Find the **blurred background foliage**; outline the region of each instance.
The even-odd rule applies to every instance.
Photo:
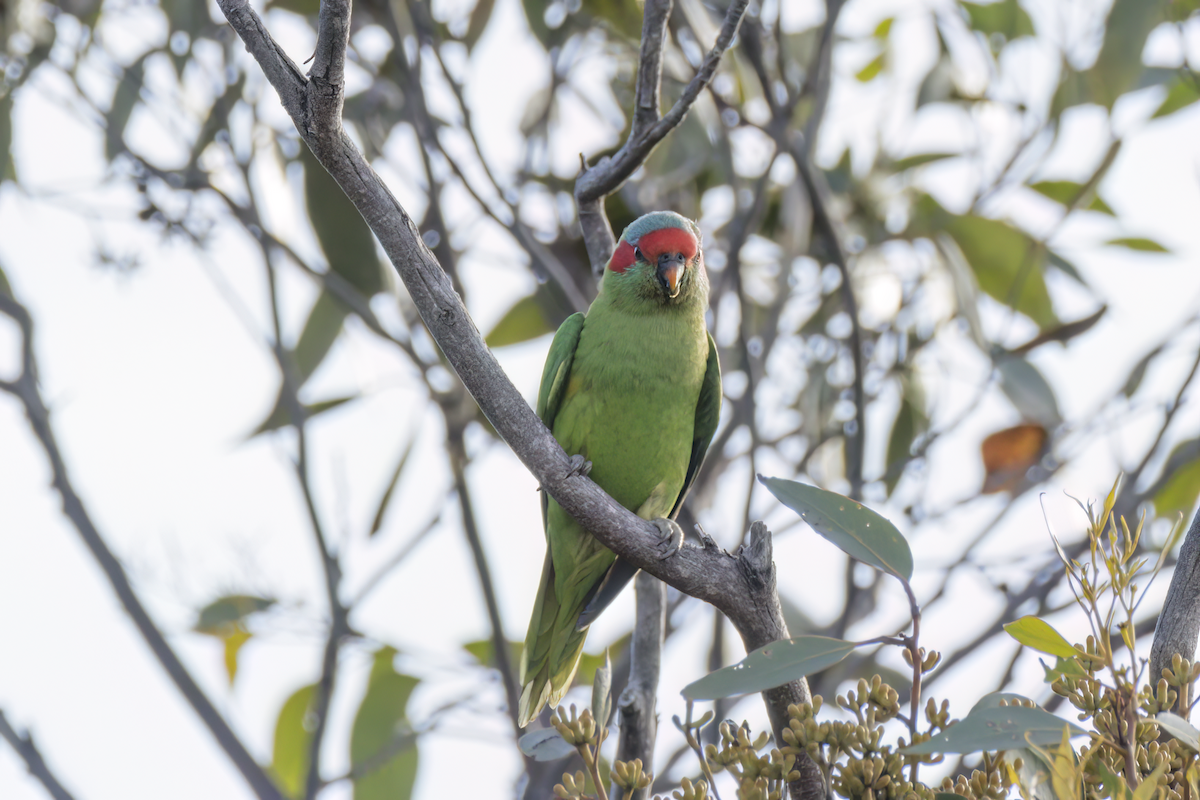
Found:
[[[1045,615],[1061,604],[1061,574],[1051,548],[1004,550],[1005,513],[1138,413],[1154,416],[1153,431],[1119,459],[1127,474],[1116,513],[1164,518],[1190,513],[1200,495],[1200,430],[1169,427],[1192,386],[1197,360],[1161,395],[1139,396],[1145,376],[1168,354],[1197,359],[1197,319],[1181,320],[1178,335],[1146,348],[1112,396],[1088,398],[1105,423],[1067,412],[1041,353],[1070,348],[1103,320],[1109,302],[1061,240],[1064,227],[1081,218],[1104,234],[1096,246],[1134,254],[1168,254],[1168,246],[1122,224],[1121,207],[1104,189],[1125,139],[1200,100],[1198,0],[1145,0],[961,3],[820,4],[806,0],[755,0],[713,83],[681,125],[606,205],[615,232],[645,211],[668,207],[701,221],[713,286],[711,327],[719,344],[726,391],[721,427],[684,513],[730,549],[770,506],[754,488],[756,472],[799,478],[864,499],[896,521],[919,547],[924,531],[959,526],[934,563],[918,564],[925,611],[956,600],[952,585],[961,576],[992,594],[988,614],[967,620],[930,683],[988,643],[1017,612]],[[142,225],[203,249],[218,231],[241,230],[256,242],[269,269],[299,272],[321,288],[297,337],[283,343],[308,421],[354,412],[357,393],[324,397],[307,388],[353,315],[384,341],[444,418],[446,464],[486,593],[489,567],[471,518],[469,464],[500,443],[442,362],[358,213],[301,144],[265,81],[211,5],[193,1],[1,0],[0,13],[0,178],[21,188],[21,164],[12,154],[14,106],[25,92],[46,92],[103,133],[106,182],[136,187]],[[572,190],[581,152],[590,163],[613,152],[628,130],[642,21],[635,0],[521,0],[528,33],[544,53],[545,74],[513,74],[511,98],[473,94],[468,75],[505,2],[361,0],[354,9],[345,121],[352,136],[398,188],[428,243],[473,311],[495,301],[459,271],[465,258],[488,258],[497,236],[508,243],[512,280],[529,289],[484,334],[500,350],[542,337],[594,296],[595,284],[576,220]],[[407,720],[406,703],[418,680],[395,671],[393,647],[379,644],[350,739],[350,780],[358,799],[409,797],[417,774],[419,734],[437,719]],[[780,564],[780,587],[792,632],[843,636],[879,608],[881,585],[846,566],[816,577],[794,564]],[[670,16],[663,103],[673,103],[712,43],[724,11],[719,1],[679,0]],[[237,678],[238,652],[273,599],[233,592],[196,611],[196,632],[223,640],[230,684]],[[282,705],[275,729],[272,773],[289,796],[303,796],[309,748],[304,720],[313,689],[306,685]],[[266,170],[301,178],[316,253],[265,220]],[[316,0],[275,0],[265,4],[267,24],[307,47],[315,37]],[[495,645],[524,631],[525,619],[501,619],[492,602],[492,639],[463,645],[485,667],[498,667],[511,684],[515,654]],[[1078,147],[1065,120],[1084,107],[1095,155],[1071,175],[1047,170],[1053,155]],[[869,652],[813,679],[813,693],[831,696],[841,680],[895,670]],[[379,531],[400,481],[422,469],[407,440],[370,516]],[[712,668],[728,662],[725,626],[717,619],[694,657]],[[949,494],[930,477],[948,470],[983,476],[972,491]],[[281,396],[254,436],[298,424]],[[962,431],[984,428],[979,449],[938,446]],[[1172,63],[1143,59],[1151,35],[1167,41]],[[97,247],[101,266],[135,272],[136,257],[112,257]],[[516,128],[501,131],[486,106],[507,103]],[[684,748],[665,734],[663,769],[668,771]],[[1011,677],[1015,656],[994,671],[997,690]],[[494,437],[482,448],[463,445],[473,429]],[[382,304],[399,312],[386,324],[375,314]],[[531,765],[530,797],[543,778]],[[599,661],[579,671],[585,685]],[[1149,608],[1138,634],[1153,628]]]

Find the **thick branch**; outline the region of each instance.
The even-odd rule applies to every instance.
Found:
[[[1149,680],[1152,686],[1161,678],[1163,669],[1169,667],[1175,653],[1189,660],[1194,659],[1200,628],[1200,511],[1192,523],[1182,546],[1163,607],[1156,625],[1151,651]],[[1181,703],[1179,713],[1186,717],[1189,710],[1186,703]]]
[[[666,586],[656,578],[643,572],[635,580],[637,611],[631,648],[629,681],[619,697],[617,705],[620,713],[620,737],[616,759],[626,762],[640,758],[645,773],[653,772],[653,753],[657,730],[656,697],[659,682],[665,626]],[[644,800],[650,795],[648,788],[630,793],[631,800]],[[622,789],[614,784],[609,794],[614,800],[620,800],[624,795]]]
[[[703,547],[687,546],[669,559],[660,561],[658,528],[619,505],[588,478],[573,474],[569,459],[506,376],[486,346],[447,277],[421,239],[415,224],[340,128],[340,119],[311,120],[311,115],[335,113],[338,104],[325,99],[317,104],[317,91],[275,63],[263,68],[268,77],[283,75],[280,96],[306,142],[361,212],[404,282],[429,331],[494,428],[552,497],[604,544],[626,560],[685,593],[711,603],[729,617],[750,649],[786,636],[767,545],[763,562],[762,535],[751,539],[761,545],[746,552],[757,559],[731,556],[708,540]],[[257,40],[267,35],[246,0],[218,0],[223,12],[257,58],[275,59],[276,48]],[[806,686],[799,682],[764,694],[778,739],[787,718],[787,704],[807,698]],[[720,48],[727,47],[746,4],[734,3],[733,24]],[[804,796],[816,798],[823,793],[818,775],[804,785]],[[336,135],[316,136],[313,131],[336,129]]]
[[[74,800],[73,795],[65,789],[49,769],[29,734],[21,735],[10,724],[1,710],[0,713],[0,737],[6,740],[23,760],[30,774],[38,780],[54,800]]]
[[[74,490],[50,424],[49,415],[37,385],[37,369],[32,347],[33,322],[26,309],[10,297],[0,293],[0,312],[16,321],[23,335],[23,372],[14,382],[0,382],[0,389],[16,396],[23,405],[31,427],[49,459],[53,477],[53,485],[62,498],[64,513],[71,521],[109,581],[122,605],[168,675],[261,800],[284,800],[281,794],[197,684],[159,630],[138,598],[123,568],[93,523],[81,499]]]

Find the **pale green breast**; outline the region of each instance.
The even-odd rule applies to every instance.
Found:
[[[649,519],[668,515],[683,486],[691,453],[695,412],[706,364],[708,345],[702,318],[689,309],[667,308],[651,314],[627,314],[599,302],[589,312],[580,337],[565,398],[553,425],[553,433],[568,454],[579,453],[592,462],[590,477],[621,504]]]

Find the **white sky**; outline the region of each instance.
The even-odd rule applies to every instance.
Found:
[[[269,330],[263,269],[256,248],[242,235],[220,233],[206,254],[162,240],[127,220],[137,198],[125,188],[95,190],[102,175],[102,136],[52,99],[67,93],[45,77],[34,81],[17,96],[15,153],[28,193],[0,186],[0,264],[35,319],[43,389],[75,486],[171,642],[262,762],[269,761],[275,713],[288,694],[316,677],[323,634],[319,566],[288,461],[292,448],[288,435],[245,440],[272,405],[278,380],[261,332]],[[49,763],[79,799],[250,797],[249,792],[149,654],[49,489],[46,463],[13,399],[0,395],[0,706],[19,729],[30,728]],[[1056,389],[1065,417],[1084,421],[1107,414],[1096,402],[1120,386],[1137,355],[1180,329],[1200,298],[1199,110],[1194,108],[1133,132],[1101,191],[1125,226],[1089,219],[1067,225],[1062,246],[1110,309],[1102,323],[1068,349],[1046,346],[1034,358]],[[450,480],[438,457],[442,430],[395,354],[354,322],[311,388],[313,399],[364,387],[365,399],[315,422],[313,461],[321,510],[342,551],[350,594],[433,517]],[[472,564],[451,506],[436,529],[355,614],[354,625],[406,653],[399,666],[427,679],[409,707],[416,721],[445,700],[471,692],[486,677],[458,648],[489,632]],[[470,476],[509,639],[521,639],[541,568],[542,540],[534,482],[507,450],[478,435],[468,444],[479,454]],[[500,0],[497,21],[471,64],[469,88],[495,164],[510,165],[519,144],[515,130],[533,87],[510,76],[541,74],[542,53],[527,39],[515,0]],[[436,771],[462,769],[452,748],[468,746],[473,766],[488,776],[474,798],[505,798],[520,768],[503,716],[477,727],[480,716],[453,717],[444,733],[422,739],[418,797],[436,797]],[[1124,450],[1107,440],[1090,448],[1054,483],[1080,496],[1099,495],[1144,439],[1159,402],[1195,352],[1189,340],[1176,347],[1146,378],[1144,424],[1122,432]],[[236,686],[227,688],[218,642],[189,632],[196,609],[223,592],[265,593],[281,602],[255,629],[271,633],[245,647]],[[982,436],[1017,419],[995,392],[981,413],[934,452],[932,478],[945,501],[970,494],[983,478],[976,451]],[[485,257],[463,259],[471,309],[483,330],[532,285],[510,245],[488,240]],[[828,154],[852,140],[857,158],[870,158],[873,117],[887,112],[878,90],[840,83],[822,150]],[[826,586],[794,579],[801,565],[817,563],[841,576],[841,556],[806,532],[777,540],[781,586],[793,596],[831,609]],[[368,650],[356,645],[346,654],[325,765],[330,774],[346,767],[346,731],[365,678]],[[700,675],[689,653],[709,628],[710,609],[689,606],[691,627],[670,650],[659,710],[664,722],[683,710],[676,689]],[[1070,150],[1054,154],[1047,175],[1076,178],[1097,152],[1096,115],[1083,109],[1068,119]],[[416,463],[375,542],[363,534],[398,452],[417,435]],[[962,541],[958,533],[986,509],[951,516],[914,545],[918,564],[937,564]],[[282,176],[261,176],[279,186],[268,212],[272,225],[310,255],[315,247],[296,224],[303,210]],[[497,353],[519,389],[532,398],[548,339]],[[22,800],[45,797],[10,749],[0,745],[0,797]],[[1008,542],[1045,547],[1044,525],[1035,498],[1025,498],[1007,519]],[[308,281],[282,270],[288,329],[295,334],[314,293]],[[1095,246],[1117,234],[1152,236],[1173,249],[1170,256],[1140,256]],[[95,242],[142,259],[141,269],[125,276],[93,265]],[[632,615],[627,596],[592,629],[590,651],[612,639]],[[958,614],[944,606],[923,625],[928,647],[954,639]],[[276,15],[270,24],[297,60],[312,49],[302,27]],[[856,2],[846,9],[845,32],[869,31],[881,16],[879,3]],[[1059,315],[1070,320],[1091,312],[1075,291],[1053,284]],[[1079,530],[1071,501],[1054,493],[1046,500],[1058,530]],[[0,375],[11,378],[16,362],[14,329],[0,319]],[[964,582],[958,607],[974,618],[983,593]],[[406,206],[415,196],[393,167],[381,170]],[[1176,423],[1178,435],[1200,428],[1200,412],[1185,407]],[[1038,222],[1047,212],[1027,203],[1000,210]],[[1027,659],[1018,674],[1039,692],[1037,662]],[[502,701],[497,685],[489,684],[476,703],[485,709]],[[713,521],[737,518],[740,498],[714,510]],[[231,307],[222,285],[238,297],[252,327]],[[737,714],[763,716],[757,703],[743,703]],[[979,684],[969,674],[961,680],[967,698]],[[392,142],[398,163],[412,143]],[[760,495],[754,507],[764,515],[774,508]],[[1153,91],[1129,103],[1155,104]],[[344,786],[322,797],[349,797]]]

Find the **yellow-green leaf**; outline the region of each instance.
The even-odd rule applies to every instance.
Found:
[[[274,737],[271,771],[282,792],[290,798],[302,798],[308,768],[309,754],[312,732],[305,726],[306,718],[310,714],[315,685],[308,685],[297,690],[284,703],[277,718]]]
[[[495,348],[528,341],[553,331],[540,305],[533,294],[519,300],[509,309],[486,336],[485,341],[489,347]]]
[[[1109,240],[1105,243],[1110,246],[1120,246],[1136,251],[1156,253],[1169,253],[1172,251],[1155,241],[1147,238],[1139,237],[1123,237]]]
[[[878,55],[858,72],[855,77],[859,81],[864,83],[869,82],[879,75],[885,64],[886,51]]]
[[[1040,652],[1066,658],[1075,656],[1075,649],[1069,642],[1050,625],[1043,620],[1033,616],[1025,616],[1018,620],[1004,625],[1004,629],[1015,639],[1022,644]]]
[[[241,626],[234,626],[230,633],[224,637],[224,661],[230,686],[234,684],[238,668],[238,656],[241,648],[252,637],[251,633]]]
[[[407,722],[406,713],[407,702],[419,679],[396,672],[394,665],[397,649],[384,645],[375,654],[366,692],[358,709],[351,732],[350,757],[352,768],[365,771],[354,780],[354,800],[408,800],[411,796],[417,773],[418,755],[415,736]]]

